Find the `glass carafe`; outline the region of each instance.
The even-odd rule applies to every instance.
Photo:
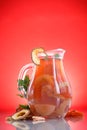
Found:
[[[24,79],[25,75],[28,74],[30,78],[30,82],[27,92],[27,94],[22,88],[21,91],[24,95],[26,95],[28,103],[32,112],[35,116],[43,116],[49,118],[64,117],[68,111],[71,105],[71,103],[72,97],[70,84],[67,78],[64,68],[63,62],[65,50],[63,49],[56,49],[54,50],[46,51],[46,55],[43,53],[39,53],[38,57],[40,58],[40,65],[36,65],[33,63],[28,64],[23,67],[20,71],[18,79]],[[31,75],[30,73],[31,70]]]

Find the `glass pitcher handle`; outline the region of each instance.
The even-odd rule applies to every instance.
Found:
[[[21,97],[22,95],[25,99],[26,97],[27,92],[25,90],[23,85],[24,83],[25,76],[26,76],[28,71],[32,69],[32,73],[31,77],[34,76],[35,70],[34,72],[35,65],[32,63],[28,63],[30,64],[27,64],[21,68],[21,69],[18,76],[18,89],[21,93]],[[30,78],[29,79],[30,81]]]

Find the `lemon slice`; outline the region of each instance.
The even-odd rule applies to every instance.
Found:
[[[40,59],[38,57],[38,53],[45,53],[44,49],[42,48],[37,48],[33,50],[32,53],[32,61],[37,65],[41,64],[40,63]]]

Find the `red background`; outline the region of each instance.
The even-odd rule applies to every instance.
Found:
[[[87,59],[86,61],[87,55],[87,5],[86,0],[73,0],[69,1],[55,0],[41,0],[43,1],[37,0],[28,1],[24,0],[0,0],[0,110],[6,110],[14,109],[21,103],[25,103],[26,101],[21,99],[15,95],[18,93],[17,86],[17,79],[20,68],[24,65],[31,62],[31,52],[33,48],[38,47],[43,47],[47,50],[58,48],[62,48],[66,50],[66,53],[64,59],[64,65],[71,84],[73,94],[72,107],[80,109],[81,108],[87,108]]]

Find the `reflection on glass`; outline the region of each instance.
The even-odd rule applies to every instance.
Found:
[[[70,127],[66,121],[62,118],[60,119],[50,119],[46,121],[42,122],[35,122],[26,120],[24,121],[15,121],[9,123],[17,128],[15,129],[17,130],[71,130]]]

